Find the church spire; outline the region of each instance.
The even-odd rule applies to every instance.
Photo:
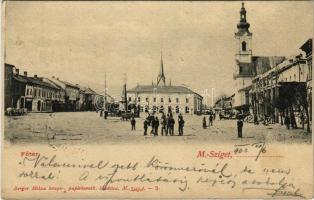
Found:
[[[237,25],[238,31],[236,34],[237,35],[244,35],[242,34],[247,33],[249,35],[251,34],[249,30],[250,24],[247,22],[246,15],[247,12],[244,6],[244,2],[242,2],[242,6],[240,12],[240,21]]]
[[[157,79],[157,87],[161,81],[161,85],[164,86],[166,85],[166,79],[164,73],[163,63],[162,52],[161,53],[161,62],[160,69]]]

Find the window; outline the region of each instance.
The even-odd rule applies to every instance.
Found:
[[[163,102],[163,98],[161,98],[161,102]]]
[[[155,98],[154,96],[153,101],[156,102],[156,97]]]
[[[29,89],[26,90],[26,94],[28,97],[29,93]]]
[[[243,41],[242,44],[242,51],[246,51],[247,47],[247,45],[245,41]]]
[[[296,74],[294,74],[294,81],[296,81]]]
[[[140,97],[138,97],[138,102],[140,102]]]
[[[186,98],[186,103],[189,103],[189,98]]]
[[[146,102],[149,102],[149,98],[146,98]]]
[[[241,65],[239,68],[239,73],[242,73],[243,71],[243,67]]]
[[[168,102],[171,103],[171,98],[169,96]]]
[[[176,98],[176,103],[179,103],[179,98]]]
[[[37,89],[35,87],[34,91],[34,95],[36,98],[37,94]]]
[[[189,113],[189,108],[190,107],[186,106],[185,111],[185,113]]]
[[[128,101],[131,101],[131,97],[127,98],[130,100]]]

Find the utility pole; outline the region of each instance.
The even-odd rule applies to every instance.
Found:
[[[127,81],[127,76],[125,72],[124,75],[124,79],[123,77],[124,81],[124,98],[125,106],[125,110],[126,112],[128,107],[127,104],[128,106],[127,99],[127,91],[126,87]]]
[[[107,91],[106,76],[106,72],[105,74],[104,81],[105,91],[104,98],[103,107],[104,115],[104,119],[107,119],[108,114],[107,107]]]
[[[104,106],[104,111],[107,111],[107,105],[106,107],[107,103],[107,89],[106,76],[106,72],[105,75],[105,84],[104,82],[105,86],[105,92],[104,99],[104,103],[103,108]]]

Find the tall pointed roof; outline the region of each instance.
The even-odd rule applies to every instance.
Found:
[[[247,21],[246,17],[246,13],[247,13],[245,8],[244,6],[244,2],[242,2],[242,6],[240,12],[240,22],[237,24],[238,32],[234,34],[238,35],[236,36],[241,36],[245,33],[249,34],[247,35],[252,35],[252,33],[250,33],[249,29],[250,25]]]
[[[157,79],[157,86],[158,86],[160,82],[162,86],[165,86],[166,84],[166,79],[164,73],[163,63],[162,52],[161,55],[161,62],[160,69]]]

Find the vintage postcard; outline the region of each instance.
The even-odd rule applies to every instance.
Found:
[[[307,1],[92,1],[3,1],[2,32],[3,50],[1,99],[2,107],[1,121],[2,151],[2,199],[114,198],[189,198],[243,198],[305,199],[313,197],[312,92],[313,1]]]

